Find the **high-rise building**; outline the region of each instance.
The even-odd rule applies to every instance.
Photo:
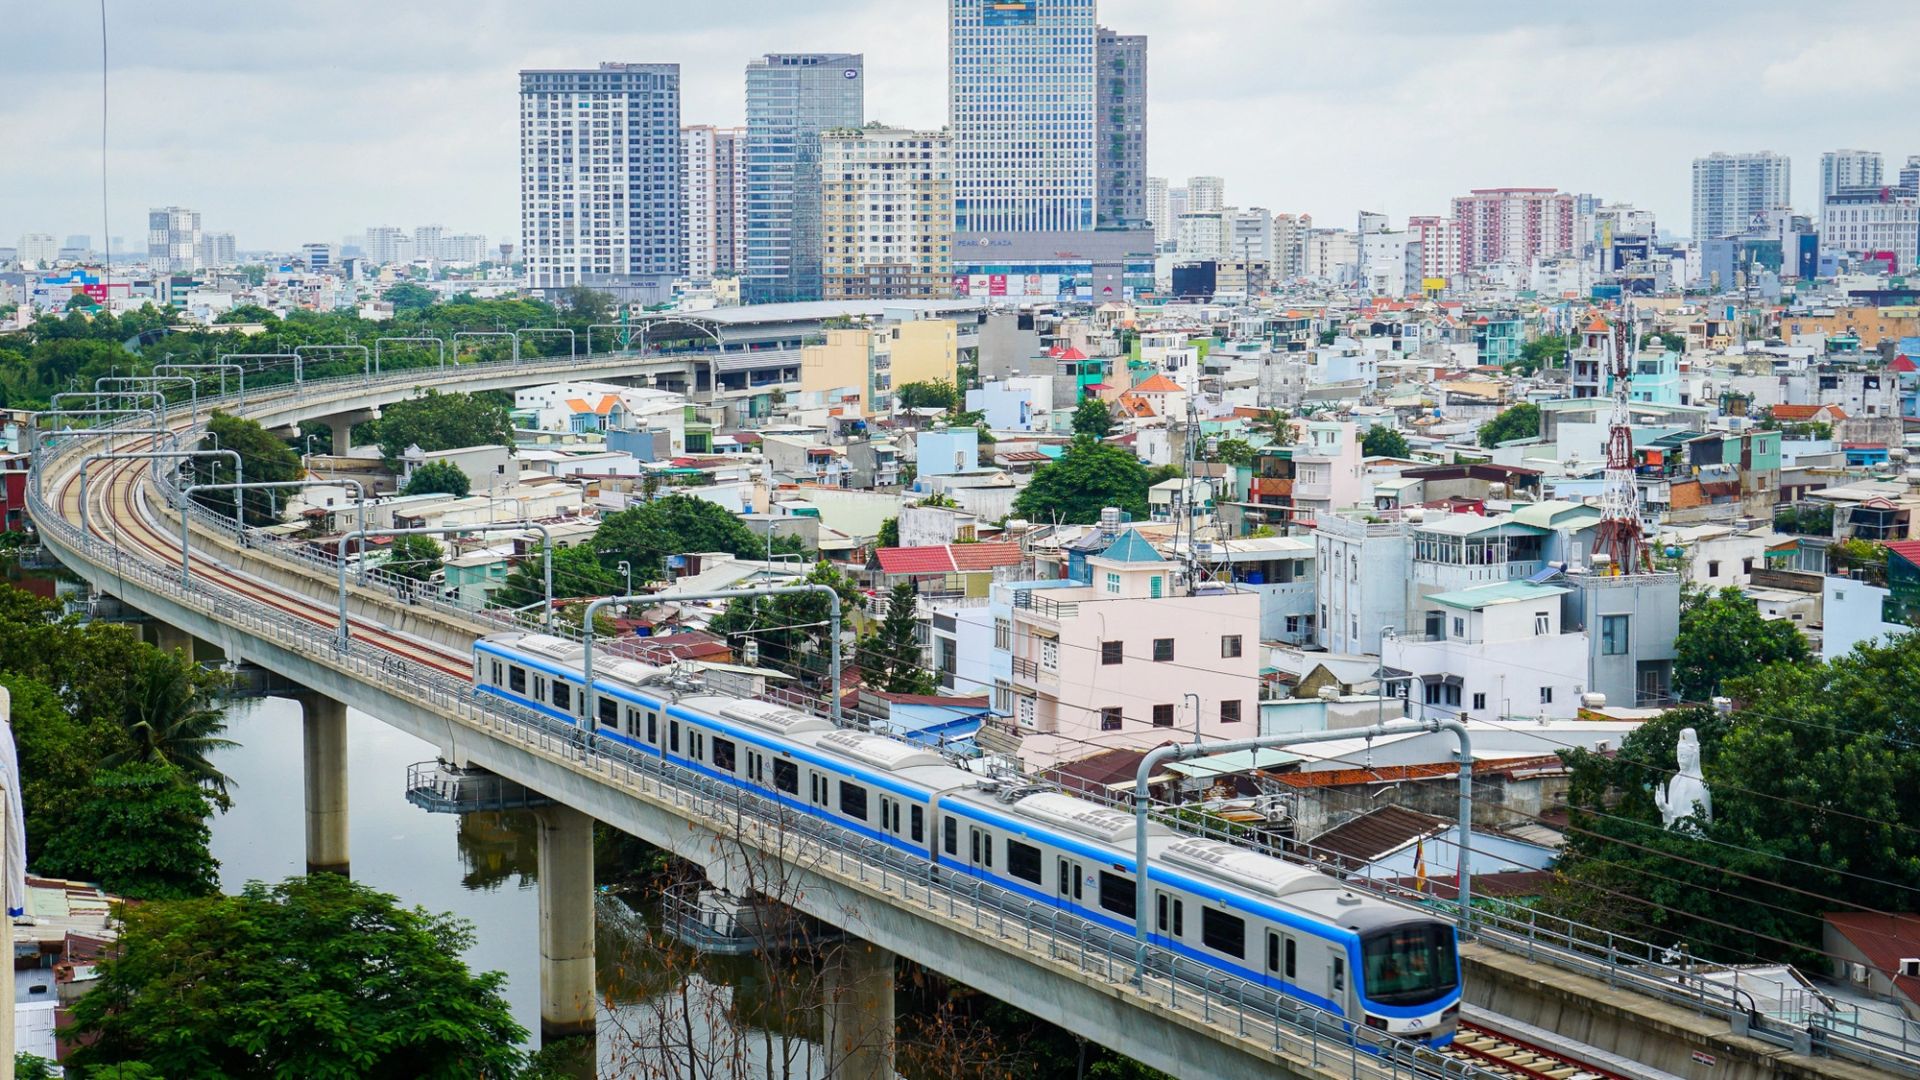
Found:
[[[57,249],[54,238],[51,234],[41,233],[27,233],[21,237],[16,257],[21,265],[28,268],[51,267],[57,258]]]
[[[1733,154],[1718,152],[1694,160],[1692,167],[1692,228],[1695,243],[1743,233],[1753,216],[1776,207],[1791,205],[1790,158],[1767,151]]]
[[[319,241],[302,244],[301,257],[308,270],[314,272],[329,272],[338,268],[340,261],[338,245]]]
[[[1272,264],[1274,256],[1273,244],[1274,240],[1273,219],[1271,212],[1264,208],[1254,207],[1246,209],[1227,208],[1223,211],[1225,240],[1224,258],[1248,263]]]
[[[487,261],[489,254],[487,239],[483,234],[454,234],[443,237],[440,243],[440,260],[449,263],[476,263]]]
[[[1277,281],[1301,277],[1305,273],[1307,236],[1312,228],[1311,215],[1275,214],[1272,219],[1274,264],[1271,277]]]
[[[1459,258],[1455,272],[1475,270],[1503,261],[1527,267],[1535,257],[1570,254],[1575,248],[1575,196],[1548,188],[1510,188],[1473,189],[1469,195],[1452,199],[1452,217],[1458,232]]]
[[[238,261],[236,244],[234,234],[230,232],[207,232],[202,234],[200,249],[200,262],[204,268],[222,268],[234,266]]]
[[[150,210],[147,250],[149,267],[156,273],[191,272],[200,268],[199,251],[201,236],[201,221],[199,212],[180,207],[165,207]]]
[[[1097,228],[1138,228],[1149,221],[1145,203],[1146,155],[1147,36],[1123,35],[1099,26],[1096,38],[1096,66]]]
[[[749,303],[816,300],[823,296],[821,273],[820,133],[825,130],[861,126],[864,117],[863,60],[859,54],[811,53],[807,54],[769,54],[750,63],[746,70],[746,263],[742,275],[743,298]]]
[[[1097,45],[1096,0],[950,0],[950,111],[954,156],[956,230],[965,233],[1026,233],[1094,230],[1096,223],[1097,177],[1095,83]]]
[[[91,253],[91,239],[89,234],[67,234],[61,250],[76,250],[82,253],[81,258],[87,258]]]
[[[1903,193],[1913,195],[1920,195],[1920,154],[1909,157],[1898,173],[1897,186]]]
[[[1169,190],[1167,180],[1162,177],[1148,177],[1145,187],[1145,214],[1153,228],[1156,251],[1165,248],[1177,233],[1177,226],[1169,214]]]
[[[823,285],[826,300],[940,298],[952,294],[953,193],[951,140],[946,132],[915,131],[871,125],[824,132],[821,150],[821,192],[823,203]]]
[[[1413,242],[1420,245],[1420,274],[1423,279],[1447,280],[1460,271],[1460,233],[1454,218],[1435,215],[1415,215],[1408,218],[1408,231]]]
[[[418,260],[437,262],[448,260],[443,247],[446,234],[445,225],[416,225],[413,236],[413,257]]]
[[[1871,151],[1844,149],[1822,153],[1820,161],[1821,190],[1820,195],[1822,205],[1835,194],[1846,188],[1867,187],[1878,187],[1882,184],[1883,164],[1881,153]]]
[[[413,243],[411,238],[402,228],[391,226],[373,226],[366,228],[362,247],[365,257],[375,265],[386,265],[407,262],[412,259]]]
[[[744,250],[745,165],[745,129],[691,124],[682,128],[686,240],[689,278],[698,282],[708,281],[717,275],[738,273]]]
[[[1189,177],[1186,189],[1187,195],[1186,213],[1210,212],[1219,210],[1225,205],[1224,194],[1225,181],[1222,177],[1209,176]]]
[[[1912,272],[1916,265],[1917,247],[1920,243],[1920,198],[1891,189],[1878,187],[1850,187],[1837,192],[1824,201],[1820,220],[1819,243],[1821,250],[1867,257],[1890,256],[1894,272]]]
[[[541,69],[520,72],[522,250],[529,287],[540,293],[581,284],[614,293],[623,300],[651,303],[670,299],[673,280],[683,272],[679,65],[604,63],[596,69]]]
[[[1181,261],[1220,261],[1229,256],[1230,211],[1217,210],[1190,212],[1180,217],[1176,249],[1176,254]]]

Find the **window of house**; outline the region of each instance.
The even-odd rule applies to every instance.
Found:
[[[1018,715],[1018,721],[1022,726],[1033,727],[1036,722],[1037,706],[1036,699],[1031,696],[1022,695],[1017,700]]]
[[[1458,639],[1463,639],[1465,636],[1465,624],[1463,618],[1457,616],[1452,618],[1452,636]]]
[[[1120,584],[1120,575],[1115,572],[1109,572],[1105,574],[1105,591],[1110,594],[1118,595],[1121,591]]]
[[[1544,705],[1552,704],[1553,700],[1553,687],[1540,687],[1540,703]]]
[[[1011,630],[1009,620],[996,618],[994,622],[995,641],[994,647],[999,650],[1010,650]]]
[[[1174,706],[1170,704],[1158,704],[1153,707],[1153,726],[1158,727],[1172,727],[1174,722]]]
[[[1122,711],[1120,706],[1106,706],[1100,708],[1100,731],[1117,731],[1122,729]]]
[[[1753,559],[1749,557],[1742,560],[1742,573],[1750,575],[1753,571]]]
[[[1122,663],[1124,658],[1123,648],[1124,642],[1116,640],[1102,640],[1101,645],[1101,664],[1106,665],[1117,665]]]
[[[1220,718],[1222,723],[1238,723],[1242,718],[1242,701],[1238,699],[1228,699],[1220,702]]]
[[[1226,658],[1236,658],[1242,656],[1242,635],[1222,635],[1221,640],[1221,657]]]
[[[1707,567],[1707,575],[1710,579],[1718,577],[1720,572],[1720,562],[1717,560],[1709,560]]]
[[[1158,662],[1170,662],[1174,660],[1174,639],[1168,638],[1155,638],[1153,645],[1153,661]]]
[[[1485,693],[1475,693],[1472,697],[1472,707],[1477,711],[1483,711],[1486,707],[1486,697]]]
[[[1630,644],[1630,615],[1603,615],[1601,620],[1602,640],[1602,651],[1604,655],[1623,655],[1629,652]]]
[[[1012,713],[1012,692],[1010,684],[1004,681],[996,680],[994,687],[994,711],[1002,716]]]
[[[1551,617],[1549,612],[1535,612],[1534,632],[1537,637],[1551,633]]]
[[[1057,639],[1051,638],[1043,638],[1041,645],[1041,666],[1045,669],[1051,671],[1057,671],[1059,666],[1059,643]]]
[[[1293,615],[1285,616],[1285,632],[1291,636],[1299,632],[1300,620],[1300,616]]]
[[[1150,590],[1150,598],[1160,599],[1163,594],[1163,576],[1155,574],[1151,576],[1149,580]]]

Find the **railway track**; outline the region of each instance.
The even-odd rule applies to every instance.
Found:
[[[1618,1074],[1573,1061],[1471,1022],[1462,1021],[1452,1043],[1440,1052],[1496,1075],[1533,1080],[1627,1080]]]
[[[180,553],[178,539],[172,529],[160,527],[153,519],[150,504],[141,494],[141,486],[149,484],[147,460],[109,461],[96,479],[89,479],[89,532],[111,545],[130,548],[163,564],[177,564]],[[338,609],[254,578],[204,558],[193,563],[193,578],[318,626],[338,627]],[[471,661],[465,654],[403,635],[364,620],[348,620],[352,639],[459,678],[471,678]],[[79,520],[78,470],[61,480],[55,499],[62,515]],[[150,449],[158,438],[144,435],[130,449]]]

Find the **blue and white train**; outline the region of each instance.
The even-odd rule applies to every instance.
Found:
[[[664,669],[623,658],[595,665],[599,736],[739,787],[958,873],[968,874],[1128,935],[1136,932],[1135,817],[1058,791],[1007,790],[948,762],[935,751],[884,736],[837,728],[823,718],[760,701],[708,694],[677,694],[650,684]],[[1436,1046],[1452,1041],[1462,992],[1453,924],[1345,885],[1330,875],[1227,843],[1184,835],[1153,824],[1148,843],[1154,945],[1340,1015],[1350,1022]],[[581,645],[553,636],[510,632],[475,643],[474,689],[574,725],[584,718]]]

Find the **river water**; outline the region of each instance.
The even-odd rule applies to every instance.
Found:
[[[699,961],[661,951],[647,933],[655,914],[645,903],[637,910],[613,895],[599,897],[600,1076],[804,1078],[819,1071],[817,985],[810,969],[743,959]],[[499,970],[507,976],[505,995],[518,1022],[538,1037],[538,908],[534,831],[524,815],[479,814],[462,817],[428,813],[405,801],[406,766],[435,758],[434,748],[355,710],[348,710],[350,853],[354,879],[434,912],[449,912],[471,922],[476,933],[465,959],[475,971]],[[301,707],[291,700],[269,698],[233,703],[227,736],[240,745],[219,753],[214,763],[234,779],[232,810],[212,821],[212,852],[221,862],[221,887],[233,892],[250,880],[275,881],[305,872]]]

